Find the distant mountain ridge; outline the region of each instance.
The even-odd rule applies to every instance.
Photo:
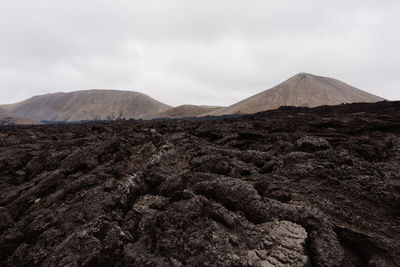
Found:
[[[221,106],[215,106],[195,105],[182,105],[167,110],[153,115],[153,118],[184,118],[201,116],[209,112],[222,108]]]
[[[19,103],[0,106],[7,112],[14,115],[21,116],[38,121],[67,121],[94,120],[101,120],[123,118],[150,118],[153,114],[164,111],[172,107],[160,102],[144,94],[132,91],[102,90],[94,89],[96,90],[87,90],[64,93],[57,93],[35,96]]]
[[[274,87],[259,93],[227,107],[184,105],[173,107],[158,101],[145,94],[132,91],[104,90],[99,89],[78,91],[66,93],[57,93],[35,96],[19,103],[4,105],[0,105],[0,111],[16,118],[26,118],[33,121],[67,122],[97,120],[133,119],[176,118],[231,115],[236,114],[251,114],[263,111],[275,109],[283,106],[314,107],[324,105],[336,105],[344,103],[369,102],[378,102],[384,99],[356,88],[336,79],[304,73],[299,73]]]
[[[300,73],[270,89],[264,91],[225,108],[219,109],[206,114],[216,116],[230,114],[250,114],[278,108],[281,106],[295,106],[314,107],[324,105],[336,105],[344,103],[369,102],[376,102],[383,101],[384,99],[351,86],[338,80],[331,78],[314,75],[306,73]]]
[[[0,110],[0,125],[28,125],[41,124],[40,122],[34,121],[26,118],[14,116],[6,113],[4,111]]]

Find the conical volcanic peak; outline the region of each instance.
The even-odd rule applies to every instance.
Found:
[[[278,108],[281,106],[295,106],[314,107],[324,105],[336,105],[344,103],[371,102],[376,102],[383,101],[384,99],[361,90],[335,79],[306,73],[299,73],[278,85],[228,107],[217,110],[208,114],[209,115],[242,114],[250,114]]]
[[[164,111],[171,107],[152,98],[144,94],[131,91],[105,90],[85,90],[66,93],[58,93],[35,96],[19,103],[8,105],[3,105],[2,108],[11,114],[26,117],[38,121],[69,121],[92,120],[99,120],[123,118],[148,118],[156,113]]]

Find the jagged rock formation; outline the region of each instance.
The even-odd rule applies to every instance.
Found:
[[[285,108],[235,119],[196,122],[192,121],[113,122],[76,125],[24,126],[0,126],[0,266],[28,265],[33,266],[237,266],[400,266],[400,260],[400,175],[400,102],[383,102],[373,104],[356,104],[314,108]]]
[[[149,118],[154,114],[171,108],[171,107],[152,98],[144,94],[131,91],[103,90],[86,90],[67,93],[58,93],[35,96],[19,103],[0,106],[5,110],[11,114],[28,118],[37,121],[70,121],[93,120],[112,120],[120,118],[133,118],[137,119],[142,118]]]
[[[338,105],[344,103],[371,102],[376,102],[383,101],[383,98],[373,95],[353,87],[338,80],[326,77],[323,77],[305,73],[301,73],[292,77],[286,81],[272,88],[255,95],[230,106],[213,111],[207,114],[216,116],[230,114],[251,114],[263,111],[275,109],[281,106],[315,107],[323,105]]]
[[[196,117],[201,116],[212,111],[222,108],[223,107],[216,106],[212,106],[192,105],[181,105],[153,115],[152,117],[155,118],[185,118]]]

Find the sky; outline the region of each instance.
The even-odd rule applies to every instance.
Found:
[[[129,90],[141,92],[169,105],[191,104],[228,105],[270,88],[298,73],[305,72],[335,78],[368,92],[393,100],[400,100],[400,0],[340,0],[334,1],[318,0],[153,0],[0,0],[0,104],[19,102],[34,95],[90,89],[112,89]]]

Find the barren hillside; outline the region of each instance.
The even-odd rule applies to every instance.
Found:
[[[40,124],[42,123],[38,122],[25,118],[14,116],[1,111],[0,112],[0,125],[29,125],[36,124]]]
[[[222,108],[223,107],[213,106],[209,106],[189,105],[183,105],[173,108],[167,110],[153,115],[153,118],[181,118],[194,117],[201,116],[209,112]]]
[[[145,94],[129,91],[105,90],[86,90],[67,93],[58,93],[35,96],[24,101],[14,104],[0,106],[9,113],[18,116],[22,116],[33,120],[40,121],[46,120],[51,121],[75,121],[100,119],[104,120],[110,118],[142,118],[151,117],[153,114],[167,110],[172,107],[155,100]]]
[[[314,107],[324,105],[336,105],[344,103],[371,102],[377,102],[385,99],[365,92],[335,79],[305,73],[301,73],[296,75],[284,82],[274,87],[239,102],[228,107],[216,110],[207,115],[241,114],[250,114],[267,110],[275,109],[281,106],[297,106]]]

